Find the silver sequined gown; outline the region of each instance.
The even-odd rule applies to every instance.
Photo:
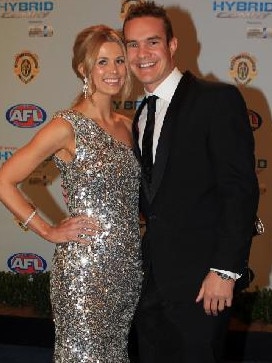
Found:
[[[91,239],[87,246],[72,241],[68,243],[56,245],[51,274],[51,297],[56,331],[54,363],[129,363],[127,352],[127,338],[133,314],[138,300],[142,276],[140,254],[140,242],[138,218],[138,196],[140,168],[131,149],[108,134],[94,122],[75,111],[67,110],[55,114],[70,122],[74,129],[76,138],[76,155],[72,162],[66,163],[54,156],[55,162],[60,171],[63,188],[69,213],[72,216],[83,214],[97,218],[102,226],[102,231]]]

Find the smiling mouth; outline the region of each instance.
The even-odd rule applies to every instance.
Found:
[[[108,79],[104,79],[104,82],[108,84],[118,84],[119,83],[119,79],[113,78],[106,78]]]
[[[143,69],[149,68],[154,66],[155,64],[155,62],[148,62],[146,63],[140,63],[138,64],[138,68]]]

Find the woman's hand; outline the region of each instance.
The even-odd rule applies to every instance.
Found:
[[[65,219],[58,224],[54,226],[50,226],[46,236],[43,237],[53,243],[59,244],[60,243],[66,243],[70,241],[73,241],[85,244],[87,244],[90,242],[88,237],[96,235],[101,229],[99,221],[84,215],[80,215],[82,216],[70,217]]]

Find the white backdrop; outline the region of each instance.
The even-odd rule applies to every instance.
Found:
[[[265,234],[254,238],[251,252],[250,263],[256,274],[254,285],[262,286],[272,285],[271,269],[272,261],[271,228],[271,180],[270,163],[272,159],[271,150],[271,117],[272,85],[270,61],[272,54],[272,2],[260,1],[164,0],[157,3],[164,5],[173,21],[175,33],[179,40],[179,48],[176,58],[177,63],[181,70],[189,69],[199,76],[210,79],[216,79],[235,84],[239,87],[246,100],[256,143],[257,170],[261,193],[259,212],[265,226]],[[0,146],[0,165],[4,162],[20,147],[32,137],[34,133],[48,121],[56,110],[68,107],[81,88],[81,84],[76,78],[71,67],[72,46],[77,33],[86,26],[103,23],[116,28],[122,28],[122,12],[134,1],[126,0],[56,0],[54,1],[0,1],[1,89],[0,107],[1,119]],[[24,232],[15,224],[12,216],[4,207],[0,206],[1,251],[0,258],[0,270],[21,273],[50,270],[54,246],[38,237],[31,232]],[[41,165],[22,185],[23,190],[40,208],[39,212],[54,223],[60,220],[66,213],[62,197],[58,173],[49,159]],[[126,103],[118,106],[119,110],[132,115],[140,89],[136,83],[134,94]],[[203,114],[203,122],[208,116]]]

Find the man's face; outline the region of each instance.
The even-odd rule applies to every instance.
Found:
[[[124,33],[130,67],[135,76],[143,83],[146,90],[152,92],[171,72],[174,66],[173,58],[177,45],[177,41],[175,37],[167,44],[166,36],[163,21],[162,19],[151,17],[143,17],[130,20],[125,24]]]

